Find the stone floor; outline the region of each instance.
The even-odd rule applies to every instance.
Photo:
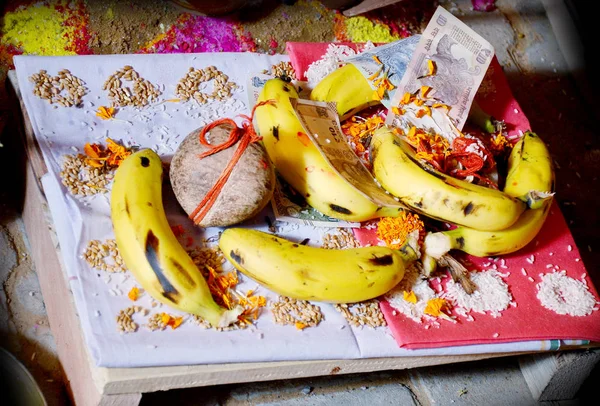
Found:
[[[496,2],[500,10],[490,13],[477,13],[469,11],[469,1],[441,2],[449,9],[457,7],[463,10],[461,18],[494,44],[499,61],[503,65],[511,87],[536,132],[547,142],[557,165],[557,199],[570,226],[585,263],[596,285],[600,287],[600,273],[597,268],[600,257],[600,248],[594,234],[598,227],[598,169],[600,162],[600,140],[594,125],[598,110],[589,104],[594,89],[572,70],[582,64],[569,56],[568,33],[558,26],[555,12],[545,12],[554,2],[547,0],[518,1],[506,0]],[[270,405],[391,404],[411,405],[450,404],[524,405],[535,404],[514,358],[405,371],[398,371],[264,383],[234,385],[163,392],[144,395],[142,405],[152,405],[167,402],[185,405],[223,404],[227,405],[260,404]],[[3,115],[6,126],[0,125],[0,173],[5,174],[0,179],[0,333],[1,345],[16,355],[31,372],[42,389],[50,406],[68,404],[61,372],[34,267],[29,257],[29,246],[20,215],[22,192],[23,159],[15,133],[15,117]],[[600,375],[597,367],[571,404],[587,404],[586,399],[594,393],[594,384]],[[8,107],[0,92],[0,113]]]

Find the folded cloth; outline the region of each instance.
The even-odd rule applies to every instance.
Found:
[[[440,319],[417,323],[394,309],[387,300],[381,300],[381,307],[393,335],[400,347],[411,349],[551,339],[575,339],[600,341],[600,314],[597,310],[599,301],[598,293],[585,269],[572,235],[558,206],[555,201],[545,224],[535,240],[516,253],[492,259],[464,256],[471,263],[470,270],[497,270],[506,284],[513,299],[511,305],[495,317],[490,312],[461,315],[454,313],[456,323]],[[513,96],[499,61],[494,57],[475,99],[482,108],[494,117],[505,121],[509,137],[515,137],[530,129],[530,124]],[[564,270],[567,276],[585,283],[596,300],[596,309],[588,316],[572,316],[558,313],[543,307],[537,295],[542,275]],[[329,43],[308,43],[290,42],[285,45],[292,64],[299,78],[303,78],[308,66],[325,54]],[[374,230],[363,227],[355,230],[355,235],[362,245],[379,243]],[[565,292],[564,300],[569,301],[569,292]],[[437,288],[439,282],[432,282],[432,287]],[[447,278],[440,283],[445,286]]]

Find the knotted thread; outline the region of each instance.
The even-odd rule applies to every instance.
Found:
[[[221,174],[216,182],[203,199],[188,217],[197,225],[203,220],[214,204],[227,181],[233,169],[250,143],[259,142],[262,138],[255,131],[252,124],[253,117],[256,109],[261,106],[274,103],[273,99],[257,103],[253,108],[250,116],[240,115],[244,120],[240,129],[232,118],[225,118],[217,120],[209,124],[202,129],[199,134],[199,142],[210,149],[197,156],[201,159],[229,148],[239,142],[238,146],[232,158]],[[229,138],[221,144],[215,145],[210,144],[206,139],[206,134],[214,128],[223,124],[228,124],[233,127],[229,134]]]

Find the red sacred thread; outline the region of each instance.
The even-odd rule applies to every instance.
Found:
[[[214,204],[227,181],[233,169],[250,143],[259,142],[262,138],[255,131],[252,124],[253,118],[256,108],[268,104],[273,104],[274,100],[268,100],[257,103],[253,108],[250,116],[238,115],[244,119],[244,121],[240,129],[234,120],[229,118],[225,118],[217,120],[206,126],[200,131],[199,138],[199,142],[210,149],[199,155],[201,159],[231,147],[239,141],[236,151],[216,182],[195,209],[189,216],[195,224],[199,224],[204,218]],[[206,134],[212,129],[223,124],[228,124],[233,127],[230,132],[228,139],[221,144],[215,145],[210,144],[206,139]]]

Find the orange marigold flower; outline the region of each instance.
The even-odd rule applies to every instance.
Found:
[[[420,238],[424,236],[424,223],[420,220],[418,215],[405,211],[400,216],[395,218],[391,217],[385,217],[380,219],[377,226],[377,235],[378,239],[384,242],[389,248],[398,249],[405,243],[409,234],[418,229]]]

